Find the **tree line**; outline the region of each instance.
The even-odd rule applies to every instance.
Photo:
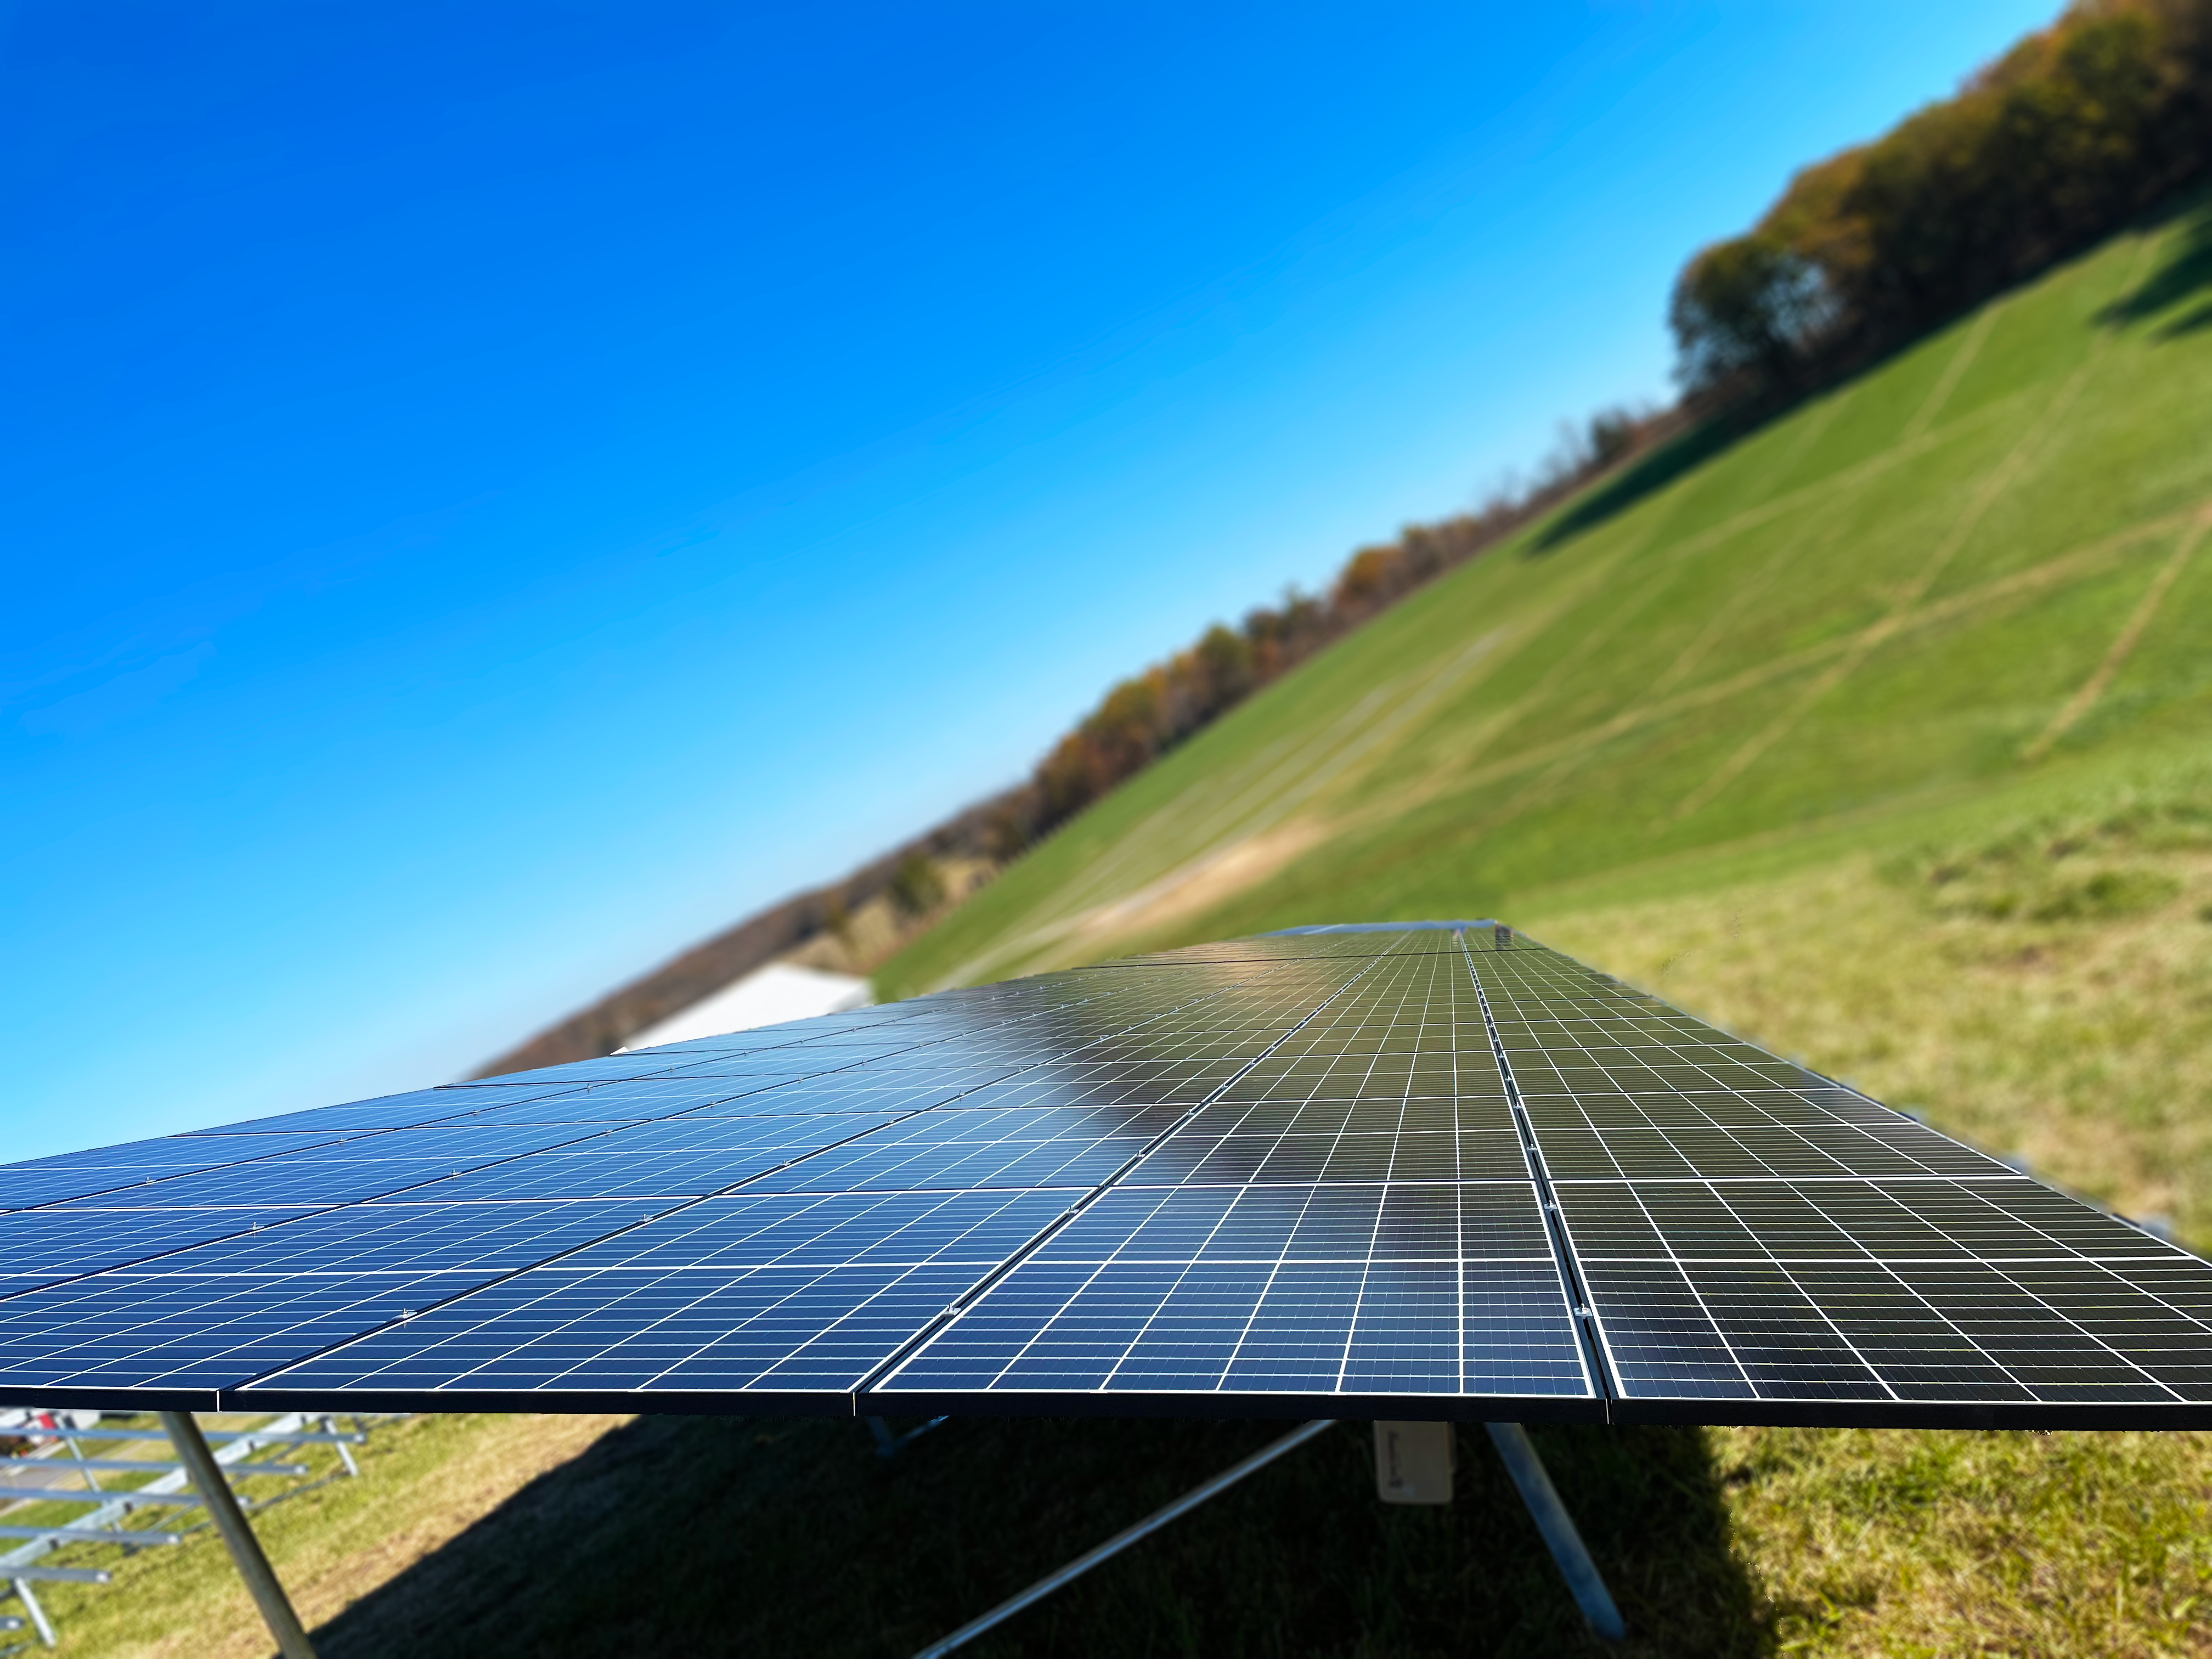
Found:
[[[1860,366],[2108,234],[2212,167],[2212,0],[2078,0],[2049,27],[2031,34],[1966,82],[1956,95],[1921,110],[1884,136],[1803,169],[1751,231],[1698,251],[1680,274],[1669,309],[1685,389],[1709,404],[1783,398]]]

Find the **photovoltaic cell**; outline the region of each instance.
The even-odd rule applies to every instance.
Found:
[[[1864,1097],[1490,922],[1312,929],[1199,946],[770,1028],[0,1167],[0,1395],[69,1405],[1103,1412],[1899,1424],[2212,1424],[2212,1267]]]

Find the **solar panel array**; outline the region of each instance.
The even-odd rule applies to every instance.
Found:
[[[1886,1108],[1489,922],[1273,934],[0,1169],[0,1398],[105,1407],[1176,1413],[1760,1422],[2212,1424],[2212,1267]]]

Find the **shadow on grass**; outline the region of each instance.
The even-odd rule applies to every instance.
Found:
[[[2130,294],[2100,311],[2098,320],[2108,326],[2122,326],[2166,313],[2192,300],[2199,302],[2178,316],[2170,316],[2154,332],[2154,338],[2169,339],[2212,326],[2212,202],[2200,192],[2168,205],[2146,222],[2153,224],[2185,218],[2189,229],[2179,250]]]
[[[1709,420],[1664,444],[1580,498],[1546,525],[1529,543],[1529,555],[1539,556],[1617,516],[1683,475],[1714,459],[1764,423],[1764,412],[1736,411]]]
[[[885,1463],[854,1421],[646,1418],[608,1436],[314,1633],[324,1658],[730,1654],[908,1656],[1283,1431],[1280,1423],[979,1419],[951,1423]],[[976,1656],[1202,1655],[1766,1655],[1774,1642],[1729,1544],[1718,1476],[1695,1430],[1539,1429],[1534,1434],[1632,1628],[1627,1645],[1611,1649],[1589,1638],[1479,1425],[1462,1425],[1458,1501],[1439,1509],[1386,1508],[1375,1499],[1367,1425],[1354,1423],[1302,1448],[973,1645]]]
[[[1668,442],[1578,499],[1544,526],[1528,544],[1530,556],[1540,556],[1615,517],[1681,476],[1704,465],[1813,396],[1872,371],[1957,319],[1945,316],[1887,345],[1831,380],[1816,374],[1802,386],[1781,390],[1719,414]],[[2156,317],[2194,300],[2198,302],[2159,325],[2154,337],[2168,340],[2212,328],[2212,195],[2193,187],[2135,221],[2139,229],[2186,220],[2191,228],[2180,249],[2134,291],[2097,313],[2100,323],[2116,327]],[[2020,279],[2022,286],[2045,274],[2040,270]],[[1989,304],[2006,289],[1977,302]]]

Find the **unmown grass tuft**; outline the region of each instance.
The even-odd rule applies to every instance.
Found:
[[[1890,879],[1919,884],[1937,913],[1998,921],[2058,922],[2111,921],[2156,910],[2182,895],[2193,855],[2212,850],[2212,799],[2189,795],[2161,800],[2135,799],[2095,817],[2044,818],[2014,826],[1975,847],[1924,849],[1885,861],[1881,870]]]

